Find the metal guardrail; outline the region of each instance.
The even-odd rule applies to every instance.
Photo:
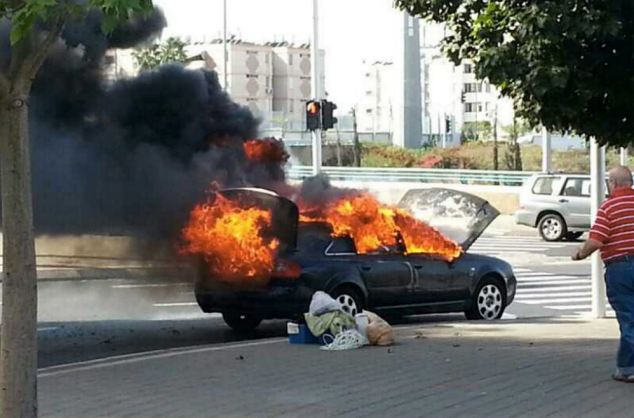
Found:
[[[535,172],[479,170],[435,169],[411,168],[391,168],[323,167],[322,172],[328,175],[332,180],[406,182],[437,183],[484,184],[515,186],[521,186],[526,179]],[[313,175],[311,166],[292,166],[287,171],[290,179],[300,180]]]

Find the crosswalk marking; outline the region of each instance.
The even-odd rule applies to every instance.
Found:
[[[591,279],[589,275],[570,275],[535,271],[529,268],[515,269],[516,277],[518,282],[515,299],[516,302],[531,305],[539,305],[545,308],[572,314],[589,314],[592,310],[592,290]],[[606,300],[608,316],[615,316],[613,311]]]
[[[579,246],[579,242],[568,242],[564,241],[552,242],[543,241],[538,235],[532,236],[497,236],[486,234],[479,238],[471,247],[470,252],[499,257],[513,253],[531,253],[536,254],[543,253],[544,251],[570,248],[571,250]]]

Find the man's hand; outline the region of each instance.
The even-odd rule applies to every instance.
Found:
[[[571,257],[572,260],[577,261],[585,259],[593,253],[601,248],[603,244],[597,241],[590,239],[588,239]]]

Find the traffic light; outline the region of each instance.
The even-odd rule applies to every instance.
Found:
[[[321,128],[321,103],[315,100],[311,100],[306,103],[306,122],[307,130],[313,131],[317,130]]]
[[[452,120],[451,116],[446,116],[445,119],[445,132],[448,133],[452,133],[453,131]]]
[[[338,121],[333,115],[334,111],[337,107],[336,104],[323,99],[322,104],[322,129],[325,130],[333,128]]]

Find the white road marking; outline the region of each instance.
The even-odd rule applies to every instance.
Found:
[[[193,306],[198,306],[198,302],[175,302],[173,303],[157,303],[153,304],[153,306],[158,307],[172,307]]]
[[[532,304],[555,303],[561,303],[572,302],[576,303],[581,302],[591,302],[591,296],[576,298],[552,298],[546,297],[542,299],[530,300],[526,300],[522,299],[521,303]]]
[[[38,333],[40,331],[51,331],[59,329],[59,327],[38,327],[37,329]]]
[[[586,286],[558,286],[539,288],[528,288],[530,289],[523,288],[518,288],[516,293],[519,295],[524,294],[528,294],[534,292],[544,292],[546,293],[556,291],[579,290],[591,290],[591,285]]]
[[[578,284],[586,284],[590,282],[589,280],[585,279],[571,279],[567,280],[544,280],[522,281],[518,282],[518,288],[530,288],[535,286],[550,285]]]
[[[589,292],[565,292],[563,293],[550,293],[549,292],[548,297],[573,297],[586,296],[591,297],[591,293]],[[522,294],[520,299],[523,300],[533,298],[542,298],[546,296],[542,294]]]
[[[114,285],[110,286],[115,289],[125,289],[146,288],[161,288],[165,287],[186,286],[191,286],[191,283],[165,283],[161,284],[130,284]]]
[[[209,352],[222,351],[226,350],[286,342],[287,338],[276,339],[245,343],[219,346],[177,348],[151,351],[147,352],[115,356],[99,359],[42,368],[38,370],[38,377],[42,378],[62,375],[77,372],[97,369],[120,365],[135,363],[143,361],[157,359]]]

